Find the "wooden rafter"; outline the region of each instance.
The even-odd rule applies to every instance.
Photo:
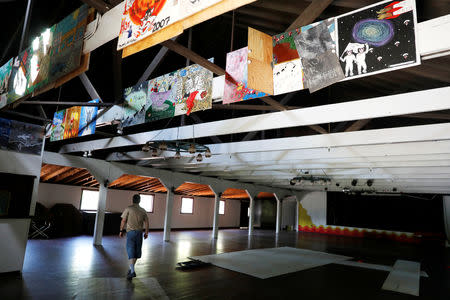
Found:
[[[309,24],[313,23],[316,18],[320,16],[325,9],[334,1],[332,0],[314,0],[298,17],[285,31],[289,31]]]
[[[371,120],[372,119],[364,119],[356,121],[345,130],[345,132],[356,131],[357,131],[361,129],[368,124]]]
[[[64,173],[65,172],[70,170],[72,168],[70,167],[58,167],[60,168],[56,170],[43,177],[41,177],[41,181],[47,181],[59,175]]]

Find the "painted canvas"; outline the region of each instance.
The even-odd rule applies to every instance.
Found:
[[[304,88],[303,79],[303,71],[300,58],[293,60],[274,65],[273,71],[274,89],[274,94],[277,95],[291,92],[303,89]]]
[[[295,59],[299,59],[299,57],[294,40],[296,36],[297,36],[301,33],[301,29],[299,28],[294,30],[286,32],[281,33],[277,35],[273,36],[273,61],[274,65],[280,63],[290,61]]]
[[[42,150],[44,134],[44,127],[32,124],[25,123],[16,121],[11,121],[10,137],[8,144],[8,150],[24,153],[31,154],[40,155]]]
[[[114,105],[114,106],[110,108],[104,113],[102,112],[107,109],[106,108],[103,110],[99,110],[97,114],[97,125],[104,124],[110,124],[115,121],[121,121],[123,118],[123,107],[120,105]]]
[[[212,89],[213,73],[210,71],[200,66],[195,64],[178,71],[178,75],[181,86],[180,90],[181,94],[178,94],[175,115],[187,114],[188,115],[193,112],[204,110],[212,108]]]
[[[144,123],[145,121],[146,108],[148,89],[148,81],[144,82],[144,83],[130,87],[125,89],[124,94],[124,98],[125,100],[124,105],[122,125],[125,127]]]
[[[332,38],[326,23],[323,22],[303,32],[295,38],[295,43],[302,62],[303,70],[305,75],[306,87],[308,87],[311,93],[337,82],[345,78],[339,63],[339,60],[336,54],[335,48],[335,44]]]
[[[87,22],[88,8],[87,4],[80,7],[71,14],[55,25],[53,36],[53,42],[51,52],[51,56],[48,77],[49,81],[53,81],[71,72],[80,66],[83,44],[83,40]]]
[[[238,50],[228,53],[227,52],[226,67],[226,73],[223,103],[226,104],[237,102],[250,99],[263,97],[267,95],[261,92],[250,89],[247,87],[248,69],[248,49],[249,48],[245,47]]]
[[[55,111],[54,116],[52,124],[50,137],[50,141],[58,141],[64,139],[65,124],[66,110],[64,109],[65,110]]]
[[[95,133],[96,123],[97,114],[98,110],[98,107],[86,106],[82,106],[81,109],[80,119],[79,126],[78,136],[84,136],[88,135],[93,134]],[[89,103],[99,103],[99,99],[94,99],[96,100],[89,101]]]
[[[345,76],[348,78],[355,78],[412,66],[420,64],[420,56],[417,49],[415,32],[417,24],[415,0],[405,0],[403,1],[384,1],[341,16],[337,18],[338,46],[338,52],[342,69],[345,70]]]
[[[121,24],[117,49],[119,50],[148,36],[179,20],[179,4],[178,0],[126,0],[125,3]]]
[[[180,12],[179,19],[184,19],[196,13],[213,5],[222,1],[223,0],[180,0],[180,4],[179,8]]]
[[[10,104],[27,95],[26,90],[27,90],[28,78],[26,65],[27,59],[29,54],[27,50],[24,50],[19,56],[15,57],[13,62],[11,74],[8,85],[7,104]]]
[[[148,82],[148,98],[145,109],[145,121],[148,122],[173,117],[175,113],[181,89],[181,79],[178,75],[179,70],[153,79]]]
[[[8,90],[8,85],[11,74],[13,61],[13,58],[10,59],[10,60],[1,67],[0,68],[0,95],[6,94]]]
[[[0,149],[5,150],[7,149],[9,140],[11,124],[11,121],[7,119],[1,118],[0,119]]]
[[[79,106],[74,106],[76,107],[71,107],[66,110],[66,114],[63,139],[67,139],[77,137],[79,132],[79,127],[81,111],[81,107]]]
[[[307,25],[301,27],[301,32],[304,32],[322,23],[324,23],[327,25],[328,29],[329,32],[334,43],[335,45],[337,40],[337,35],[335,22],[335,18],[331,18],[329,19],[317,22]]]
[[[29,74],[27,90],[30,93],[37,89],[41,88],[48,84],[49,78],[50,59],[53,43],[53,37],[56,25],[52,27],[45,30],[41,35],[37,37],[33,40],[31,48],[33,52],[29,57],[29,63],[27,63],[28,72]]]

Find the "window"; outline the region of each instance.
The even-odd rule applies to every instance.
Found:
[[[181,207],[181,213],[184,214],[192,214],[193,212],[193,198],[190,198],[184,197],[180,200],[182,200]]]
[[[141,199],[139,204],[142,208],[146,210],[146,212],[153,213],[154,195],[152,195],[140,194]]]
[[[98,191],[88,190],[82,190],[82,196],[81,201],[80,210],[91,210],[96,211],[98,207],[99,193]]]
[[[219,206],[219,215],[224,215],[225,211],[225,201],[221,200],[220,199]]]

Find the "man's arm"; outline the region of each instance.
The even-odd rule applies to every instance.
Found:
[[[121,224],[120,227],[120,231],[119,236],[122,237],[123,237],[124,234],[123,231],[125,228],[127,219],[126,218],[122,218]]]

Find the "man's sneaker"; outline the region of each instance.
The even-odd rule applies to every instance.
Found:
[[[132,275],[136,273],[131,273],[131,269],[130,271],[129,269],[126,276],[127,280],[131,280],[133,277],[136,277]]]

